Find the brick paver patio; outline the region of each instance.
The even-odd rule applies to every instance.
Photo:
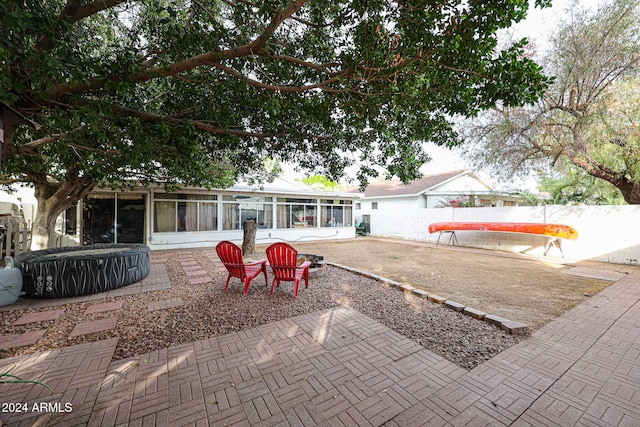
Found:
[[[123,302],[121,299],[120,301],[106,302],[104,303],[94,304],[90,306],[85,310],[84,314],[91,314],[104,312],[116,310],[122,308]]]
[[[4,425],[168,425],[255,425],[310,426],[314,425],[461,426],[477,425],[488,426],[640,426],[640,269],[619,275],[616,283],[535,332],[528,339],[468,372],[355,310],[343,306],[113,362],[117,338],[0,360],[0,372],[8,370],[23,377],[44,381],[55,389],[54,395],[39,385],[17,384],[0,386],[0,402],[22,402],[29,410],[24,412],[0,413]],[[49,411],[35,411],[32,406],[50,403]],[[172,304],[171,299],[158,304]]]
[[[198,262],[187,255],[179,262],[184,272],[188,279],[188,283],[191,285],[195,285],[212,282],[211,276],[208,273]]]
[[[0,349],[9,349],[9,348],[22,346],[31,345],[38,341],[46,332],[46,329],[40,329],[38,330],[31,331],[15,334],[9,334],[0,336]]]
[[[13,326],[35,323],[52,320],[59,318],[65,310],[63,308],[58,310],[52,310],[32,313],[21,316],[20,318],[13,323]]]
[[[100,332],[111,329],[115,328],[117,321],[117,316],[107,318],[88,321],[77,323],[69,335],[69,338],[87,334]]]

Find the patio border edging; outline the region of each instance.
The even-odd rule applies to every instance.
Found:
[[[512,335],[525,335],[529,333],[529,329],[528,325],[495,315],[488,314],[443,297],[423,290],[417,289],[415,287],[392,280],[376,274],[328,261],[326,261],[327,264],[377,281],[405,292],[409,292],[418,297],[427,299],[437,304],[442,304],[448,308],[466,315],[478,320],[486,322]]]

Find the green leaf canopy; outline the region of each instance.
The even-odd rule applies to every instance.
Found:
[[[452,115],[473,115],[500,100],[509,105],[521,105],[539,98],[548,82],[536,64],[522,56],[524,41],[497,53],[496,31],[524,18],[529,1],[328,1],[70,0],[5,0],[0,6],[0,99],[43,127],[37,132],[29,128],[5,129],[3,181],[56,182],[81,178],[92,185],[121,185],[129,180],[226,187],[239,176],[265,178],[264,160],[271,157],[337,178],[353,162],[362,165],[360,179],[376,174],[376,164],[406,181],[415,177],[428,156],[420,146],[424,140],[451,147],[459,141],[451,126]]]

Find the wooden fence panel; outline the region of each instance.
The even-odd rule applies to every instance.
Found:
[[[10,223],[6,225],[6,232],[3,239],[0,242],[0,261],[4,262],[4,256],[10,256],[14,257],[18,254],[29,250],[31,242],[31,230],[21,229],[16,228]]]

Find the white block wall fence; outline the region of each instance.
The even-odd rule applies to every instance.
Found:
[[[435,243],[439,233],[429,234],[428,227],[430,223],[455,221],[466,222],[521,222],[565,224],[573,227],[580,233],[577,241],[562,240],[562,248],[565,258],[580,260],[589,260],[640,266],[640,206],[562,206],[553,205],[530,207],[504,207],[415,209],[402,212],[389,209],[374,210],[370,212],[370,232],[375,236],[427,241]],[[458,244],[465,246],[538,255],[542,255],[548,239],[544,236],[478,231],[456,231]],[[553,247],[549,252],[549,256],[560,256],[560,252]],[[444,233],[440,242],[448,241],[449,235]]]

